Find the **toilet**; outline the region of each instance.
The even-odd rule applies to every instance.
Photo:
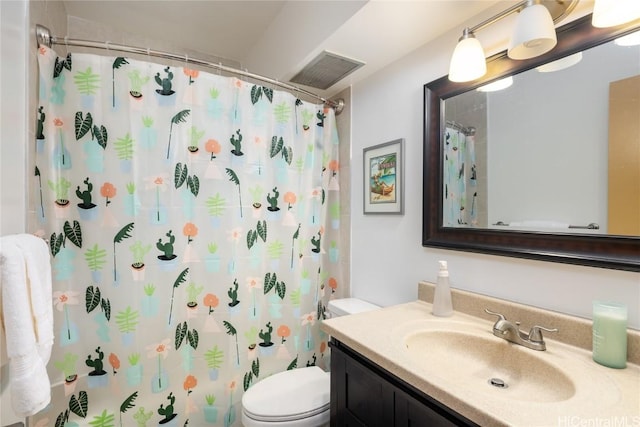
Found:
[[[256,383],[243,394],[242,401],[242,423],[244,427],[313,427],[328,426],[330,419],[330,374],[315,366],[311,366],[278,373]],[[330,300],[328,306],[330,317],[334,317],[374,310],[380,307],[356,298]]]

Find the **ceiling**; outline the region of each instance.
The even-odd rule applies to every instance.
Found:
[[[195,1],[185,0],[163,1],[133,1],[65,0],[64,5],[71,24],[73,19],[87,20],[103,30],[95,32],[97,41],[101,34],[123,33],[123,40],[109,40],[113,42],[165,50],[166,45],[174,46],[175,53],[200,54],[209,61],[211,56],[222,58],[222,62],[282,81],[287,81],[324,50],[364,62],[364,66],[324,91],[306,88],[324,97],[329,97],[373,73],[499,2],[495,0],[476,1],[454,0],[347,0],[243,1]],[[507,7],[514,1],[502,1]],[[147,45],[141,46],[141,39]]]

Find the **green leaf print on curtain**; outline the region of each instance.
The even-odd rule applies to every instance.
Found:
[[[30,156],[33,187],[31,231],[50,238],[54,275],[56,341],[49,373],[54,386],[51,407],[30,418],[31,425],[103,426],[240,426],[241,395],[258,381],[281,371],[312,365],[328,368],[327,336],[319,330],[329,299],[342,297],[342,272],[334,254],[340,241],[339,186],[329,182],[339,178],[337,133],[333,111],[301,100],[288,93],[250,84],[237,78],[126,58],[73,53],[60,59],[51,48],[37,50],[42,88],[38,107],[38,145],[32,143]]]

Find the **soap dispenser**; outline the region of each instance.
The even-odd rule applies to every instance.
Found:
[[[452,316],[453,312],[450,285],[449,284],[449,274],[446,261],[439,261],[439,269],[434,297],[432,314],[441,317],[447,317]]]

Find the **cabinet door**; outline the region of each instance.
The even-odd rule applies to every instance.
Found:
[[[331,377],[331,426],[336,427],[386,427],[393,426],[393,389],[383,379],[343,353],[337,347],[332,348],[331,361],[332,370]]]
[[[400,390],[397,390],[395,397],[395,427],[451,427],[465,424],[457,424],[449,420],[428,406]]]
[[[336,340],[331,341],[331,427],[445,427],[454,426],[477,427],[479,426],[439,403],[427,395],[413,388]]]

